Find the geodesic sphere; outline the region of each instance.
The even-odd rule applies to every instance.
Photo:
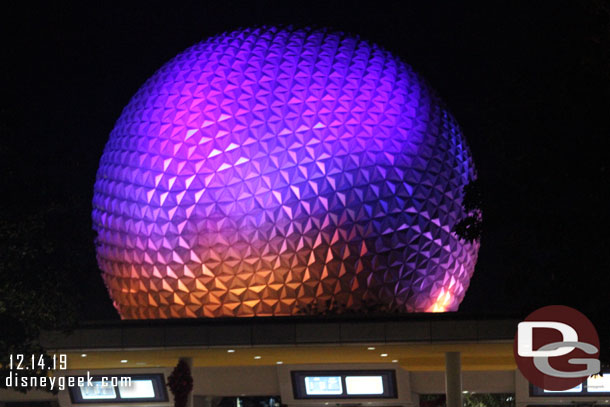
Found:
[[[422,312],[456,310],[465,293],[476,262],[478,244],[468,244],[456,236],[452,229],[465,215],[462,205],[463,188],[475,174],[461,131],[437,97],[412,69],[388,52],[356,38],[322,30],[258,28],[222,34],[191,47],[166,64],[143,85],[124,110],[110,136],[102,157],[95,184],[93,217],[98,260],[107,287],[122,318],[161,318],[292,315],[323,310],[371,307],[402,312]]]

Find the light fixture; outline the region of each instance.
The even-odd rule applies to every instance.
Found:
[[[235,350],[233,349],[229,349],[228,348],[227,353],[235,353]]]
[[[368,347],[367,350],[371,350],[369,351],[374,350],[376,349],[376,348],[372,346]]]
[[[283,361],[277,361],[276,364],[280,365],[284,363]]]
[[[387,353],[383,353],[379,355],[382,357],[386,357],[389,355]]]
[[[392,363],[397,363],[400,361],[398,359],[394,359],[393,361],[392,359]]]
[[[261,356],[257,355],[258,356],[254,356],[254,359],[258,360],[261,359]]]
[[[468,394],[468,392],[469,391],[465,390],[461,392],[464,394]]]
[[[129,361],[125,359],[124,359],[119,362],[121,363],[126,363]]]
[[[82,353],[81,356],[82,357],[84,358],[88,356],[87,355],[86,353]]]

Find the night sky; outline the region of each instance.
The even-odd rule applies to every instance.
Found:
[[[282,24],[326,26],[358,35],[395,53],[426,78],[439,93],[461,125],[472,151],[484,194],[484,229],[478,265],[460,313],[525,315],[541,305],[558,304],[571,305],[589,315],[599,325],[607,316],[610,266],[608,151],[610,132],[610,7],[607,2],[394,2],[239,2],[226,0],[185,5],[177,3],[124,2],[112,8],[102,1],[99,6],[27,4],[1,13],[2,39],[2,135],[0,142],[2,157],[2,210],[17,217],[40,210],[51,203],[64,207],[44,235],[31,238],[53,241],[58,250],[47,261],[56,268],[69,263],[82,306],[82,319],[117,319],[96,265],[90,214],[95,173],[108,135],[130,97],[161,65],[186,48],[215,34],[245,26]]]

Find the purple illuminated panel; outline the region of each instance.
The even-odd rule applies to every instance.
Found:
[[[464,243],[451,230],[463,216],[462,187],[475,176],[473,164],[458,126],[439,99],[409,67],[388,52],[359,39],[325,31],[260,28],[225,33],[191,47],[165,65],[139,89],[118,120],[101,159],[95,187],[93,215],[98,261],[111,296],[122,318],[155,318],[290,315],[324,310],[328,305],[358,309],[364,302],[403,312],[434,312],[456,310],[465,293],[476,262],[478,244]]]

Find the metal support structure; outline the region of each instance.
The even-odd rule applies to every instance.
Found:
[[[461,365],[461,356],[460,352],[446,352],[445,357],[445,383],[446,403],[446,407],[462,407],[462,388]]]

